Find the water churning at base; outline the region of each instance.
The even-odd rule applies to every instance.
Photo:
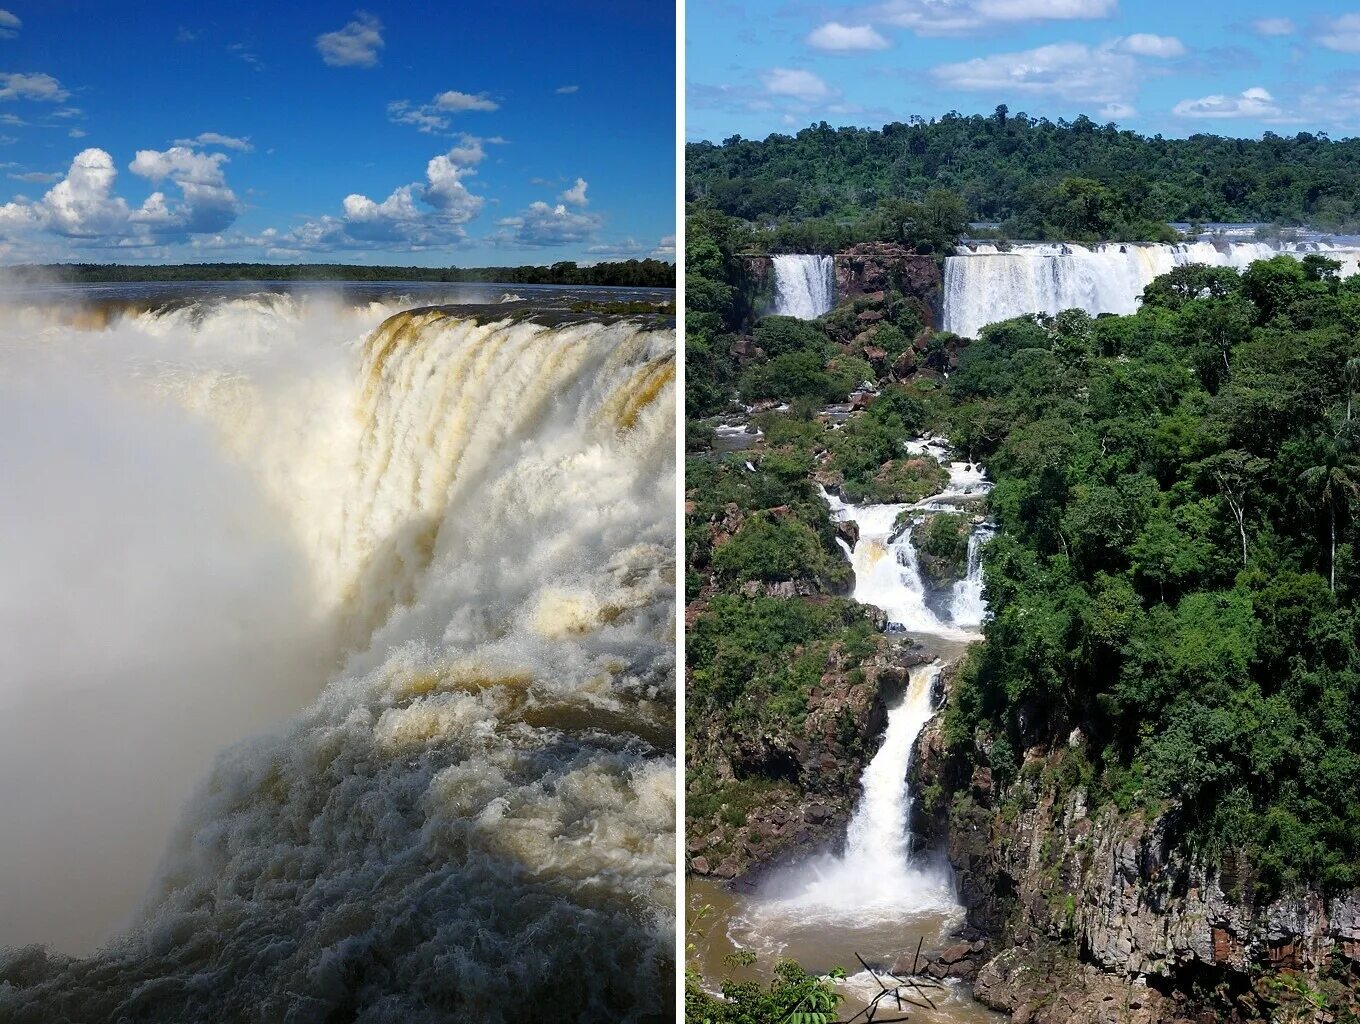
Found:
[[[333,315],[343,326],[310,348],[308,319],[322,313],[282,302],[251,312],[232,304],[178,318],[152,315],[100,337],[101,352],[123,340],[144,350],[125,375],[124,390],[191,411],[286,520],[340,661],[317,697],[276,731],[236,745],[220,755],[184,814],[135,927],[91,959],[73,959],[35,948],[0,951],[0,1017],[44,1021],[57,1003],[80,1019],[229,1019],[516,1020],[551,1011],[557,1001],[601,1018],[668,1007],[674,966],[674,332],[629,321],[545,325],[508,316],[486,323],[443,310],[397,314],[366,332],[377,311]],[[239,697],[250,699],[249,663],[240,664]],[[269,330],[241,330],[246,316],[269,323]]]

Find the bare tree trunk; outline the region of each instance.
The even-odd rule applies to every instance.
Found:
[[[1330,583],[1331,591],[1335,594],[1336,556],[1336,527],[1335,504],[1329,504],[1330,520],[1331,544],[1330,567]]]

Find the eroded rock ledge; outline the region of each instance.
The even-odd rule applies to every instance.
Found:
[[[1205,869],[1173,849],[1168,816],[1149,817],[1109,805],[1092,810],[1082,787],[1061,784],[1055,752],[1030,751],[1018,781],[999,791],[986,770],[941,784],[944,750],[939,717],[918,741],[914,786],[926,796],[918,827],[945,844],[967,912],[967,935],[989,937],[995,952],[975,971],[974,992],[985,1004],[1032,1024],[1150,1024],[1223,1021],[1342,1022],[1360,1018],[1360,890],[1327,900],[1316,893],[1293,894],[1258,903],[1245,865],[1229,858],[1220,869]]]

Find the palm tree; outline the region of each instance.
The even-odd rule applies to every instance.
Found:
[[[1341,434],[1327,442],[1318,463],[1300,474],[1300,482],[1313,492],[1317,505],[1326,507],[1329,514],[1330,540],[1330,588],[1335,593],[1337,530],[1337,507],[1349,508],[1350,500],[1360,493],[1360,457]]]
[[[1353,357],[1344,364],[1344,377],[1347,390],[1347,410],[1346,417],[1347,423],[1351,421],[1355,394],[1360,384],[1360,357]]]

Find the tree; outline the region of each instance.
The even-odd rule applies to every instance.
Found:
[[[1341,438],[1333,438],[1323,444],[1318,462],[1300,475],[1300,483],[1311,490],[1316,505],[1327,508],[1330,539],[1329,561],[1331,590],[1335,592],[1336,580],[1337,515],[1339,509],[1343,514],[1349,510],[1350,502],[1360,491],[1360,457]]]

